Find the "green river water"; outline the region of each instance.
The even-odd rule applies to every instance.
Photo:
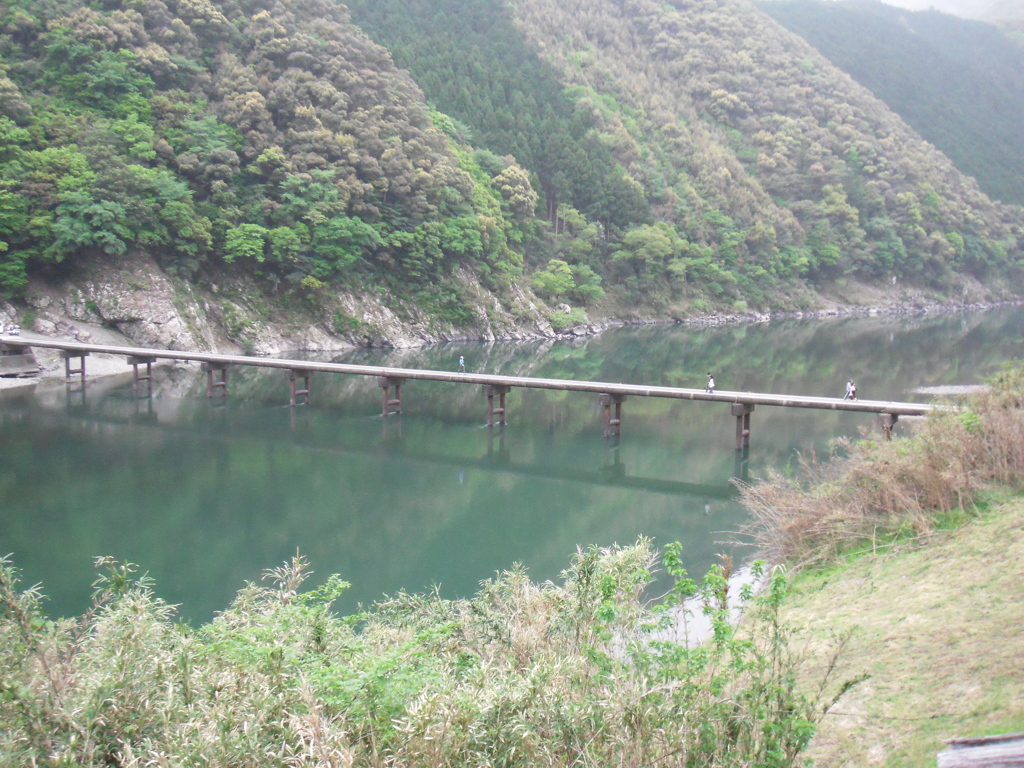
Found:
[[[395,591],[438,589],[443,596],[468,595],[493,574],[522,562],[535,580],[556,579],[578,546],[624,544],[648,535],[657,545],[680,539],[690,572],[700,573],[731,547],[745,519],[730,479],[790,465],[798,451],[826,452],[831,441],[873,426],[870,415],[762,407],[753,413],[750,457],[739,462],[734,446],[735,423],[726,404],[630,398],[625,405],[621,438],[603,439],[602,412],[595,395],[516,389],[508,397],[508,426],[485,428],[485,400],[479,386],[410,381],[403,389],[403,415],[381,418],[381,392],[372,378],[318,374],[312,380],[312,405],[289,409],[287,375],[279,370],[233,369],[227,403],[207,400],[204,374],[191,367],[157,368],[153,400],[136,400],[127,379],[91,381],[84,396],[67,393],[63,384],[0,393],[0,554],[12,553],[27,585],[41,581],[51,615],[77,614],[88,606],[93,556],[106,555],[136,563],[154,579],[157,594],[180,607],[182,619],[202,623],[227,606],[238,588],[300,551],[312,561],[315,583],[336,572],[353,585],[337,606],[345,613]],[[785,321],[708,329],[662,326],[616,330],[588,339],[512,344],[452,344],[412,350],[360,350],[331,357],[339,362],[453,370],[463,354],[470,372],[696,387],[713,371],[718,389],[842,396],[846,379],[854,378],[864,399],[923,400],[917,388],[978,384],[1005,362],[1023,357],[1024,307],[1004,307],[982,313]]]

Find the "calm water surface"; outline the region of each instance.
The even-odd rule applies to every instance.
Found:
[[[12,553],[28,584],[42,581],[52,615],[80,613],[88,603],[94,555],[108,555],[140,564],[155,580],[157,594],[180,607],[183,618],[200,623],[228,605],[237,589],[300,551],[312,561],[316,582],[335,572],[354,585],[338,606],[345,612],[402,589],[421,591],[436,586],[444,596],[470,595],[484,578],[523,562],[535,580],[556,579],[578,546],[625,544],[647,535],[658,545],[680,539],[691,572],[706,570],[745,520],[732,494],[731,477],[789,465],[798,451],[827,450],[830,441],[871,426],[872,416],[762,407],[753,414],[750,458],[741,464],[734,449],[734,420],[725,404],[631,398],[625,405],[622,438],[603,440],[600,408],[594,395],[516,390],[509,395],[507,428],[483,428],[486,401],[478,386],[410,381],[403,389],[403,416],[380,417],[381,391],[370,378],[319,374],[312,379],[313,405],[288,409],[285,373],[234,368],[227,405],[212,404],[205,396],[205,375],[184,367],[159,369],[153,401],[136,401],[125,381],[93,381],[82,398],[56,385],[0,397],[0,553]],[[1005,363],[1023,357],[1024,309],[1013,307],[978,314],[795,321],[701,330],[672,326],[614,331],[592,339],[524,344],[455,344],[408,351],[357,351],[332,358],[340,362],[453,370],[462,354],[470,371],[702,388],[706,371],[714,372],[719,389],[841,396],[847,378],[856,379],[862,399],[920,400],[916,387],[977,384]]]

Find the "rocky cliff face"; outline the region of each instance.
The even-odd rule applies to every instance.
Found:
[[[295,350],[327,351],[356,347],[383,347],[411,349],[433,343],[461,340],[484,341],[545,339],[558,335],[583,336],[628,323],[682,322],[699,325],[764,321],[775,315],[750,313],[642,315],[639,308],[618,307],[613,317],[570,324],[556,333],[548,318],[570,307],[545,307],[523,289],[514,289],[500,299],[485,289],[469,272],[457,276],[472,298],[473,323],[464,328],[442,323],[418,306],[368,285],[363,292],[321,293],[303,298],[284,292],[275,294],[248,275],[223,275],[214,282],[189,283],[163,271],[153,260],[137,254],[128,265],[96,265],[57,284],[34,282],[23,301],[11,303],[0,300],[0,328],[16,323],[39,334],[99,343],[119,343],[168,349],[266,355]],[[810,296],[808,310],[781,314],[800,316],[829,316],[850,314],[913,313],[960,308],[983,308],[1002,301],[1021,299],[1014,293],[997,296],[976,281],[966,283],[962,295],[953,298],[927,294],[903,285],[874,286],[838,280],[830,293]]]
[[[165,273],[153,260],[138,253],[127,265],[94,265],[58,284],[33,283],[22,304],[0,303],[0,324],[20,323],[34,332],[89,341],[100,332],[116,331],[131,344],[181,350],[210,350],[264,355],[295,349],[325,351],[356,346],[413,347],[441,341],[544,338],[555,335],[540,306],[526,292],[515,290],[501,300],[481,286],[470,273],[458,276],[474,296],[473,314],[477,320],[470,326],[457,328],[441,323],[417,307],[379,290],[365,294],[321,292],[304,300],[293,295],[271,295],[251,277],[225,275],[222,280],[195,285]]]

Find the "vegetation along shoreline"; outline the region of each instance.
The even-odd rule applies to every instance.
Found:
[[[0,4],[0,323],[31,334],[154,348],[254,355],[584,336],[627,324],[679,323],[694,327],[799,319],[983,309],[1024,298],[1024,141],[1017,107],[1024,98],[1024,15],[1018,2],[943,1],[942,8],[974,7],[972,19],[869,2],[630,0],[9,0]],[[727,564],[694,581],[680,569],[678,550],[650,544],[578,550],[557,582],[534,584],[520,568],[498,575],[465,600],[402,593],[346,617],[331,608],[347,586],[338,576],[304,591],[310,565],[302,556],[269,571],[206,626],[184,626],[133,564],[98,558],[93,607],[73,619],[47,616],[41,589],[21,584],[16,562],[0,558],[0,765],[142,768],[175,765],[274,766],[669,766],[918,765],[930,761],[941,737],[1024,728],[1020,680],[1021,490],[1024,485],[1024,370],[1009,368],[899,439],[840,442],[828,459],[742,487],[766,582],[740,624],[730,624]],[[663,632],[691,599],[713,628],[706,643],[668,642]],[[659,606],[643,599],[655,567],[674,579]],[[846,378],[837,350],[823,343],[827,374]],[[96,360],[90,374],[116,373],[125,361]],[[45,378],[60,378],[60,360],[41,354]],[[3,464],[0,483],[16,489],[23,476]],[[211,460],[217,483],[240,482]],[[934,669],[956,670],[936,685]]]
[[[742,590],[749,607],[738,626],[731,622],[728,563],[715,567],[698,583],[680,568],[677,545],[656,554],[649,543],[578,551],[557,583],[534,584],[520,568],[498,575],[467,600],[399,593],[349,617],[334,614],[330,604],[349,586],[335,575],[314,590],[301,589],[310,565],[300,556],[266,573],[266,585],[251,584],[208,625],[183,627],[133,565],[99,558],[93,608],[77,619],[46,617],[41,588],[20,585],[15,562],[0,563],[0,649],[7,674],[0,703],[0,753],[17,765],[55,759],[80,765],[146,765],[162,755],[184,763],[201,758],[254,765],[468,765],[496,759],[507,765],[559,765],[576,762],[790,766],[812,757],[817,765],[920,764],[949,736],[971,736],[1021,726],[1020,678],[1015,667],[1020,605],[1021,485],[1024,480],[1024,367],[1011,367],[959,401],[959,408],[932,413],[913,435],[884,443],[868,438],[837,447],[836,455],[793,476],[779,473],[740,489],[754,520],[747,532],[776,567],[756,566],[768,577],[760,594]],[[710,620],[711,634],[703,644],[689,644],[686,604]],[[656,567],[675,577],[668,591],[653,605],[642,596]],[[934,676],[937,662],[958,674]]]

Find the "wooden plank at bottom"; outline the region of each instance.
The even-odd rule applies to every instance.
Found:
[[[937,755],[937,768],[1024,768],[1024,732],[989,737],[956,739],[947,740],[948,748]]]

